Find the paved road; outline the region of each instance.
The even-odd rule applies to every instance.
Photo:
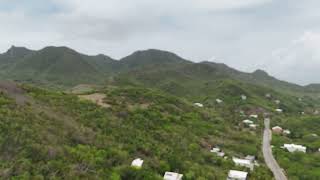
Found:
[[[275,179],[278,180],[287,180],[287,178],[284,173],[283,171],[273,156],[272,151],[270,144],[272,137],[271,131],[270,128],[270,119],[267,118],[264,120],[265,126],[263,137],[263,147],[262,145],[263,154],[265,161],[267,165],[274,175]]]

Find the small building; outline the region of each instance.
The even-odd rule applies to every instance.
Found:
[[[250,160],[251,162],[255,161],[256,157],[255,159],[255,156],[251,155],[247,155],[245,158],[246,160]]]
[[[283,111],[283,109],[276,109],[275,111],[279,113],[282,113]]]
[[[282,102],[279,100],[275,100],[276,105],[277,104],[280,104]]]
[[[280,126],[276,126],[272,128],[272,132],[276,134],[280,134],[284,131],[283,130]]]
[[[248,117],[257,119],[258,117],[258,115],[254,114],[252,114]]]
[[[286,129],[287,130],[283,130],[283,134],[286,135],[290,135],[291,133],[291,131]]]
[[[232,159],[235,164],[235,165],[249,168],[251,171],[254,169],[254,164],[249,160],[245,159],[241,159],[233,157]]]
[[[307,148],[305,146],[293,144],[284,144],[284,145],[283,147],[288,150],[288,151],[292,153],[293,152],[302,152],[306,153]]]
[[[216,99],[216,102],[219,104],[223,103],[223,100],[219,99]]]
[[[220,148],[216,147],[215,147],[211,149],[210,152],[215,153],[217,153],[221,151]]]
[[[195,106],[203,108],[201,107],[204,107],[204,105],[200,103],[194,103]]]
[[[247,179],[248,173],[243,171],[231,170],[230,170],[228,174],[227,180],[245,180]]]
[[[143,160],[139,158],[138,158],[134,160],[133,160],[131,164],[131,166],[139,168],[141,168],[143,164]]]
[[[255,124],[251,124],[249,125],[250,129],[256,129],[257,127],[257,125]]]
[[[165,180],[182,180],[183,175],[178,173],[172,172],[165,172],[164,179]]]
[[[219,147],[215,147],[211,149],[210,152],[214,153],[219,157],[224,157],[225,155],[226,154],[222,151],[221,150]]]
[[[219,157],[224,157],[225,155],[225,154],[222,150],[221,152],[218,152],[215,154]]]
[[[272,97],[270,93],[268,93],[264,96],[267,98],[271,98]]]
[[[241,99],[245,101],[246,99],[247,101],[247,96],[243,95],[241,95]]]
[[[242,121],[244,124],[253,124],[254,122],[250,120],[247,119]]]

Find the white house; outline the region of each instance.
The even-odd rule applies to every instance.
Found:
[[[282,113],[283,111],[283,109],[276,109],[275,111],[279,113]]]
[[[242,123],[247,124],[253,124],[254,122],[250,120],[247,119],[242,121],[244,122]]]
[[[271,94],[267,93],[265,96],[265,97],[270,98],[271,98]]]
[[[247,96],[243,95],[241,95],[241,99],[243,100],[247,100]]]
[[[257,127],[257,125],[255,124],[251,124],[248,126],[252,129],[256,129]]]
[[[273,133],[280,134],[284,131],[283,130],[280,126],[276,126],[272,128]]]
[[[285,148],[290,152],[295,152],[299,151],[297,152],[302,152],[306,153],[307,148],[305,146],[293,144],[284,144],[283,148],[284,147]]]
[[[245,159],[241,159],[233,157],[232,159],[235,164],[235,165],[240,166],[246,167],[248,168],[252,171],[254,168],[254,164],[249,160]]]
[[[291,133],[291,131],[286,129],[286,130],[283,131],[283,134],[286,135],[290,135]]]
[[[277,104],[280,104],[282,102],[279,100],[275,100],[276,105]]]
[[[247,179],[248,173],[243,171],[231,170],[230,170],[228,174],[227,180],[245,180]]]
[[[216,99],[216,102],[219,104],[223,102],[224,101],[220,99]]]
[[[224,157],[225,155],[226,154],[222,151],[221,150],[219,147],[215,147],[211,149],[210,152],[214,153],[219,157]]]
[[[183,175],[178,173],[172,172],[165,172],[164,179],[165,180],[182,180]]]
[[[215,153],[216,153],[220,152],[220,148],[216,147],[215,147],[211,149],[210,152]]]
[[[141,168],[143,164],[143,160],[139,158],[138,158],[134,160],[133,160],[131,164],[131,166],[139,168]]]
[[[255,156],[251,155],[247,155],[245,158],[245,159],[250,161],[253,162],[255,161]]]
[[[225,155],[226,154],[222,151],[217,153],[216,153],[218,157],[224,157]]]
[[[195,106],[203,108],[201,107],[204,107],[204,105],[200,103],[194,103]]]
[[[258,115],[254,114],[253,114],[248,117],[253,118],[257,119],[258,117]]]

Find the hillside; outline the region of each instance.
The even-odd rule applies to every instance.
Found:
[[[0,123],[1,133],[0,152],[1,164],[0,173],[2,177],[11,178],[74,178],[95,179],[99,178],[110,179],[160,179],[165,171],[176,171],[184,174],[185,179],[225,179],[229,169],[245,169],[234,166],[231,160],[218,157],[208,151],[214,146],[220,146],[229,157],[235,156],[242,157],[249,154],[257,156],[260,165],[250,175],[251,179],[270,179],[270,173],[264,165],[260,150],[260,128],[255,131],[250,131],[241,125],[241,118],[238,112],[229,110],[228,106],[216,109],[207,107],[203,109],[195,107],[192,102],[171,95],[157,90],[138,87],[107,87],[97,93],[105,94],[104,103],[108,104],[106,109],[88,101],[80,99],[76,96],[63,93],[44,90],[24,85],[23,95],[28,97],[24,104],[17,104],[5,94],[1,94],[1,117],[5,117]],[[142,158],[146,161],[141,170],[130,167],[131,160],[138,157]],[[246,107],[255,107],[254,103]]]
[[[264,164],[260,149],[263,124],[262,118],[264,113],[273,114],[275,108],[283,108],[286,112],[285,116],[297,116],[300,112],[318,108],[314,99],[305,99],[301,101],[296,97],[277,92],[271,89],[226,78],[223,74],[217,81],[206,82],[209,78],[203,72],[220,77],[212,68],[202,64],[197,64],[198,68],[185,69],[185,71],[179,71],[181,76],[173,76],[176,84],[183,87],[175,89],[171,86],[161,87],[167,80],[157,79],[159,86],[153,86],[154,79],[149,83],[128,83],[131,79],[124,83],[120,80],[114,79],[117,83],[88,92],[82,92],[80,96],[57,91],[41,89],[25,84],[22,89],[13,85],[1,85],[0,89],[8,89],[0,94],[0,114],[3,119],[0,123],[1,134],[0,149],[1,168],[0,173],[2,177],[11,178],[39,179],[43,178],[120,179],[161,179],[165,171],[172,171],[184,174],[184,179],[225,179],[229,169],[235,169],[248,171],[248,169],[235,166],[230,158],[251,155],[256,156],[260,166],[250,173],[250,179],[271,179],[271,174]],[[256,129],[250,129],[241,122],[251,114],[258,114],[260,119],[251,119],[258,125]],[[139,157],[145,161],[142,170],[130,167],[131,160]],[[219,146],[226,154],[227,159],[221,158],[210,152],[211,147]],[[199,102],[203,104],[203,108],[196,107],[193,102]],[[223,99],[223,104],[217,104],[216,98]],[[246,95],[248,99],[243,101],[240,95]],[[274,100],[281,100],[281,104],[276,104]],[[270,98],[265,97],[266,93],[272,94]],[[82,97],[93,98],[90,102]],[[23,101],[18,101],[19,97],[23,97]],[[197,92],[188,91],[192,88]],[[191,63],[188,67],[194,67]],[[202,68],[208,68],[205,72]]]
[[[48,47],[35,52],[22,47],[13,47],[5,53],[0,55],[0,78],[39,84],[47,86],[67,88],[81,84],[95,84],[101,85],[108,81],[115,79],[120,79],[127,76],[131,79],[135,79],[139,83],[151,83],[163,86],[173,86],[177,88],[184,88],[181,82],[185,82],[187,85],[191,81],[197,80],[196,85],[200,83],[212,83],[220,79],[231,79],[260,86],[271,87],[275,90],[301,96],[308,94],[312,96],[319,94],[318,88],[311,88],[315,86],[309,86],[305,87],[279,80],[269,75],[262,70],[258,70],[252,73],[246,73],[231,68],[224,64],[209,62],[194,63],[178,56],[170,52],[153,49],[135,52],[132,54],[119,60],[115,60],[105,55],[90,56],[79,53],[67,47]],[[194,91],[195,87],[189,90]]]
[[[49,84],[66,86],[75,85],[81,83],[90,83],[94,82],[98,83],[102,83],[104,79],[108,79],[105,77],[114,67],[115,69],[114,60],[109,57],[101,55],[95,56],[90,56],[84,55],[66,47],[47,47],[38,51],[32,51],[22,48],[12,48],[0,56],[0,66],[2,78],[12,79],[21,81],[45,84]]]

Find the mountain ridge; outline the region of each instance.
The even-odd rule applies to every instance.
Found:
[[[83,54],[65,46],[48,46],[38,50],[30,50],[24,47],[20,47],[12,46],[8,51],[0,55],[0,76],[6,78],[18,80],[25,80],[27,78],[32,80],[36,79],[40,81],[49,82],[53,79],[61,82],[66,79],[70,81],[69,85],[75,85],[83,83],[98,82],[100,83],[111,77],[126,72],[135,71],[157,71],[157,69],[167,69],[170,71],[178,70],[184,68],[194,71],[192,68],[198,68],[212,73],[206,73],[213,76],[204,78],[213,78],[217,75],[235,79],[249,83],[266,86],[273,86],[276,88],[289,91],[310,91],[315,92],[319,88],[310,88],[308,85],[304,86],[280,80],[274,77],[269,75],[266,71],[258,69],[251,73],[243,72],[236,69],[232,68],[225,64],[206,61],[197,63],[183,58],[176,54],[168,51],[153,49],[142,50],[136,51],[129,55],[117,60],[103,54],[93,55],[89,55]],[[69,78],[70,71],[75,73]],[[75,64],[80,67],[74,67]],[[4,69],[9,69],[9,71]]]

